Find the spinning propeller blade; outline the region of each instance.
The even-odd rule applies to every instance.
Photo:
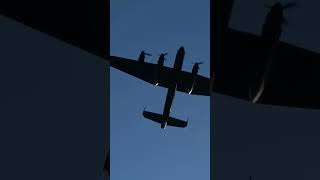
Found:
[[[296,7],[297,7],[297,3],[295,2],[292,2],[288,3],[282,6],[284,7],[281,9],[285,9],[284,10],[289,8]]]
[[[162,53],[157,55],[161,56],[162,55],[166,56],[168,54],[169,53]]]
[[[201,61],[199,62],[195,62],[192,64],[199,64],[199,65],[204,63]]]
[[[143,53],[148,56],[152,56],[152,54],[148,53],[144,50],[142,48],[141,52],[145,52]]]

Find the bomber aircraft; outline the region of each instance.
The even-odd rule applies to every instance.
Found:
[[[161,128],[164,129],[166,125],[185,128],[189,122],[170,117],[170,111],[172,104],[176,91],[178,91],[190,94],[197,95],[210,96],[210,82],[209,78],[199,75],[198,74],[199,67],[202,62],[195,62],[191,72],[187,72],[182,70],[183,61],[184,59],[185,51],[184,47],[180,47],[177,52],[173,68],[168,67],[164,66],[165,59],[166,53],[160,54],[157,64],[145,62],[145,55],[150,55],[143,51],[140,54],[138,61],[117,57],[110,56],[110,65],[115,68],[125,72],[149,83],[154,85],[163,87],[168,88],[164,109],[162,114],[153,113],[144,110],[142,115],[146,118],[161,124]]]

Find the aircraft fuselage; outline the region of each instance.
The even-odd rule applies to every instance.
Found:
[[[162,128],[164,129],[166,126],[168,120],[170,116],[170,112],[172,104],[175,94],[177,87],[177,83],[175,82],[172,86],[168,88],[166,99],[163,112],[164,121],[162,122],[161,127]],[[184,47],[180,47],[177,52],[175,60],[173,69],[176,71],[181,71],[183,63],[185,52]]]
[[[185,52],[184,47],[180,47],[177,52],[174,64],[173,70],[177,72],[182,70],[182,68]],[[161,54],[158,60],[157,67],[155,70],[154,75],[154,84],[157,85],[158,85],[159,74],[161,74],[161,69],[164,65],[165,57],[166,54]],[[173,79],[176,77],[172,77]]]
[[[167,123],[170,116],[171,107],[172,105],[175,94],[177,88],[177,84],[175,82],[175,84],[168,88],[167,95],[166,94],[166,99],[163,111],[163,118],[164,118],[162,123],[161,124],[161,128],[165,128]]]

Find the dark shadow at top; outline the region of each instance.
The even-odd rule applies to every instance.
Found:
[[[0,5],[0,13],[10,18],[14,19],[35,29],[53,36],[73,45],[74,45],[94,54],[102,57],[109,54],[110,50],[109,43],[109,30],[110,32],[109,23],[109,0],[98,0],[94,1],[90,0],[79,1],[75,0],[57,0],[41,1],[31,0],[27,1],[9,0],[3,0]]]

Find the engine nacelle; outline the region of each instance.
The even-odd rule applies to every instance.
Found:
[[[146,51],[141,51],[140,55],[139,56],[138,61],[142,63],[145,61],[145,56],[148,55],[146,56],[151,56],[151,54],[144,52]]]
[[[189,94],[191,94],[193,89],[194,84],[195,86],[196,79],[198,72],[200,63],[201,65],[202,63],[201,62],[199,63],[194,63],[192,70],[193,80],[192,85],[188,91]]]
[[[164,66],[162,65],[158,63],[158,64],[155,69],[154,72],[154,83],[157,87],[159,83],[158,81],[160,72],[161,72],[161,68]]]
[[[270,8],[269,14],[268,12],[264,25],[263,23],[262,32],[262,34],[261,35],[263,39],[268,40],[272,42],[278,41],[281,35],[282,31],[282,25],[286,22],[283,11],[289,8],[297,6],[296,5],[296,3],[288,3],[284,5],[283,5],[279,2],[271,6],[267,6]]]
[[[192,74],[193,74],[197,75],[199,68],[199,64],[197,63],[196,62],[193,66],[192,70]]]
[[[255,76],[253,76],[249,89],[249,100],[253,103],[257,103],[262,96],[264,92],[266,85],[267,82],[271,74],[272,68],[274,65],[274,61],[276,56],[277,50],[279,44],[278,43],[274,43],[270,49],[270,50],[267,56],[267,59],[264,66],[259,72],[258,68],[255,74],[257,75]]]
[[[158,60],[158,64],[157,62],[158,66],[163,66],[164,64],[165,58],[165,54],[161,54]]]
[[[167,124],[167,122],[163,122],[162,124],[161,122],[161,128],[164,129],[166,128]]]
[[[145,54],[144,51],[142,51],[139,56],[138,61],[140,62],[144,62],[145,58]]]

